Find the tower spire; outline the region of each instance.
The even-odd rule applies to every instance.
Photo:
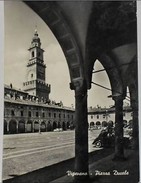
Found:
[[[37,24],[35,27],[34,35],[32,39],[31,46],[31,47],[36,46],[40,48],[41,44],[39,36],[38,37]]]
[[[38,35],[37,26],[36,24],[35,27],[34,35]]]

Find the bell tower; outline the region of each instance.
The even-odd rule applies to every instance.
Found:
[[[36,96],[39,98],[39,102],[41,99],[48,100],[49,100],[50,86],[49,84],[46,84],[45,78],[45,74],[46,66],[44,63],[44,59],[43,57],[44,51],[41,47],[41,42],[37,32],[37,30],[36,29],[34,35],[32,39],[30,48],[28,49],[29,53],[29,59],[27,65],[26,82],[23,83],[23,90],[27,92],[31,95]]]

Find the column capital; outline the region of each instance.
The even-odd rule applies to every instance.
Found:
[[[114,101],[123,100],[125,99],[125,95],[124,97],[121,93],[121,95],[113,95],[112,98]]]
[[[87,92],[87,87],[86,80],[81,78],[76,80],[75,80],[71,83],[70,84],[70,88],[71,90],[75,90],[75,92],[79,94],[80,92],[80,94],[83,93]]]

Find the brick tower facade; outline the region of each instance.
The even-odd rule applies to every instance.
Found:
[[[23,82],[23,90],[27,92],[31,95],[38,97],[39,101],[44,100],[48,101],[49,99],[50,88],[51,88],[49,84],[46,84],[45,78],[45,74],[46,66],[44,63],[44,60],[43,55],[44,51],[41,47],[41,42],[39,37],[38,36],[37,30],[36,29],[34,35],[32,39],[30,48],[28,50],[30,54],[30,57],[27,64],[26,82]]]

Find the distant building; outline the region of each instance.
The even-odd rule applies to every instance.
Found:
[[[43,132],[48,131],[52,131],[57,128],[62,128],[63,130],[72,129],[73,129],[74,125],[74,108],[65,107],[60,103],[56,104],[39,102],[34,98],[30,95],[28,95],[28,93],[5,86],[4,108],[4,132],[5,134],[24,133],[37,132],[41,131]]]
[[[98,126],[101,127],[108,126],[106,125],[110,122],[112,122],[114,126],[115,122],[115,107],[108,108],[94,107],[95,108],[90,107],[88,110],[88,120],[89,128],[93,128]],[[124,106],[123,109],[123,120],[125,125],[130,125],[128,124],[132,125],[132,111],[131,107],[127,106]]]
[[[9,134],[35,132],[52,131],[58,128],[62,128],[63,130],[72,129],[74,128],[74,108],[64,107],[62,101],[57,103],[49,99],[49,94],[51,90],[51,86],[48,84],[46,84],[45,77],[45,72],[46,66],[44,63],[43,55],[44,51],[41,47],[41,43],[36,30],[31,43],[31,47],[29,48],[30,58],[27,65],[26,80],[23,84],[23,90],[17,89],[10,84],[11,86],[5,85],[4,90],[4,134]]]

